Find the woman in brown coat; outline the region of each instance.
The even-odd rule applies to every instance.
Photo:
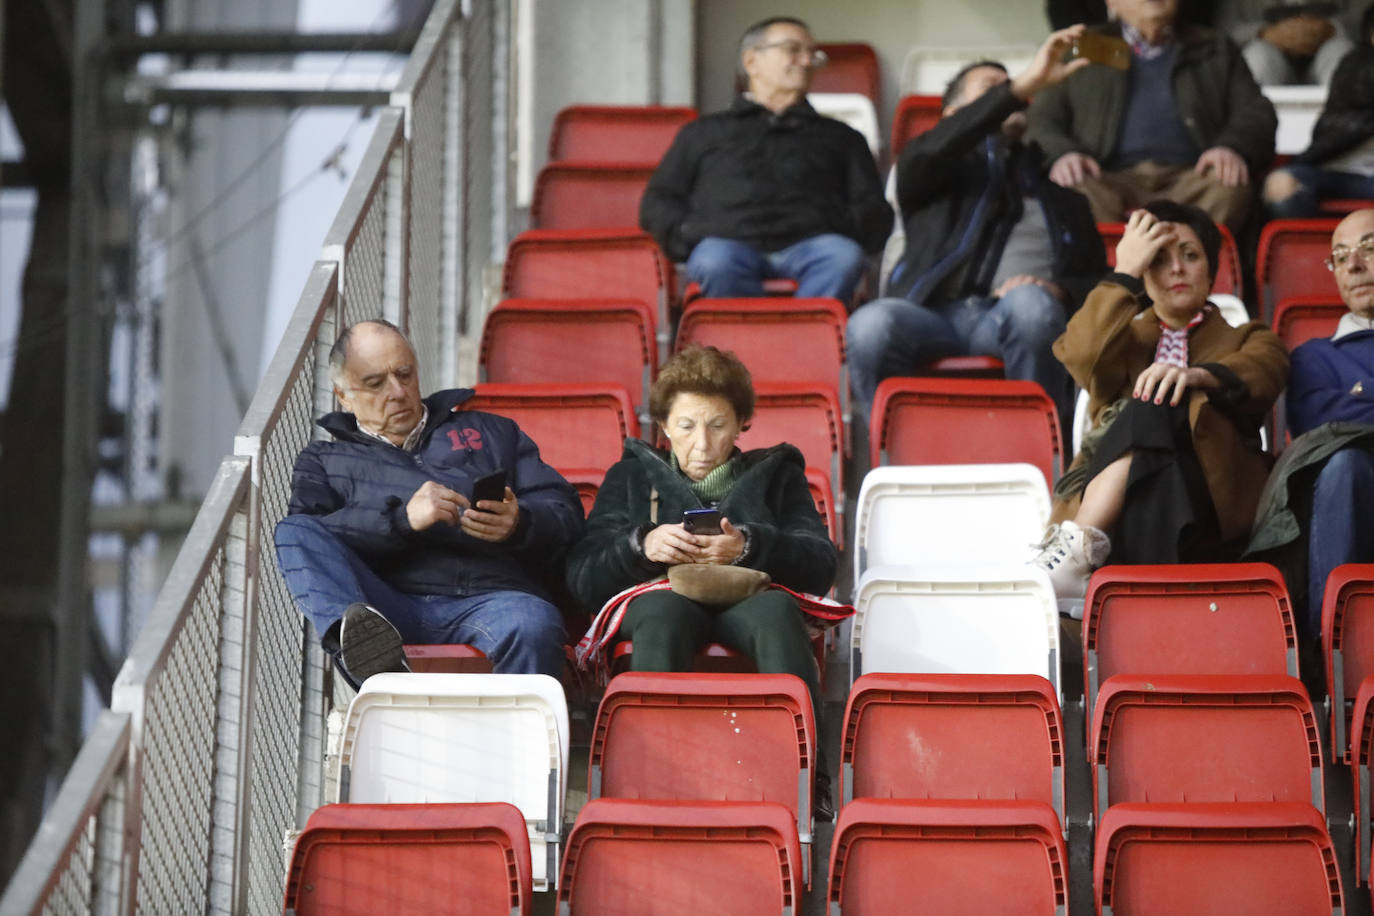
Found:
[[[1053,350],[1090,398],[1089,413],[1095,427],[1056,490],[1055,524],[1036,562],[1049,573],[1062,609],[1079,614],[1090,571],[1105,563],[1166,563],[1225,556],[1243,546],[1272,460],[1260,448],[1258,431],[1286,382],[1289,362],[1283,343],[1260,321],[1233,328],[1207,299],[1217,268],[1221,233],[1198,207],[1157,200],[1132,214],[1116,252],[1116,270],[1093,290]]]

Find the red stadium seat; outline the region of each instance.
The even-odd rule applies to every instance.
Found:
[[[1237,245],[1231,232],[1225,225],[1217,224],[1223,238],[1219,258],[1220,262],[1212,289],[1212,293],[1233,295],[1240,297],[1244,297],[1242,270]],[[1098,223],[1098,229],[1103,242],[1109,267],[1115,267],[1115,249],[1124,231],[1124,223]]]
[[[917,375],[924,376],[955,378],[976,378],[1005,379],[1005,365],[1001,359],[988,356],[957,356],[942,358],[922,367],[917,371]]]
[[[782,803],[795,819],[802,845],[810,844],[816,736],[811,700],[803,680],[787,674],[742,674],[625,672],[611,679],[598,709],[589,756],[589,796],[694,801],[764,801]]]
[[[577,491],[582,502],[585,515],[590,515],[600,486],[605,476],[605,470],[594,468],[561,468],[560,472]]]
[[[808,466],[826,471],[832,486],[839,487],[843,480],[843,445],[845,441],[841,408],[833,386],[810,384],[757,382],[756,387],[756,403],[755,414],[748,430],[741,435],[739,446],[744,449],[766,447],[787,441],[801,450]]]
[[[575,163],[552,163],[541,170],[536,180],[530,210],[530,228],[551,230],[593,228],[619,228],[633,230],[637,228],[640,199],[653,171],[653,166],[579,162]]]
[[[608,106],[574,105],[562,109],[555,118],[549,140],[548,162],[589,162],[656,165],[667,150],[681,127],[698,117],[695,108],[650,105],[638,106]]]
[[[1300,681],[1285,675],[1116,675],[1104,681],[1094,709],[1088,752],[1093,769],[1096,814],[1099,818],[1109,805],[1122,802],[1306,801],[1324,811],[1320,736],[1313,707]]]
[[[559,913],[569,916],[642,916],[647,913],[729,916],[780,916],[802,912],[802,858],[792,814],[781,804],[762,802],[666,802],[605,798],[589,801],[581,810],[568,838],[558,896]]]
[[[1242,913],[1254,916],[1326,916],[1344,912],[1339,867],[1322,815],[1308,804],[1266,803],[1159,804],[1116,804],[1106,812],[1097,832],[1094,877],[1097,912],[1123,914]]]
[[[937,95],[906,95],[900,99],[895,111],[892,126],[892,157],[895,162],[903,147],[907,142],[924,132],[938,122],[942,115],[942,104],[941,97]]]
[[[671,311],[675,301],[676,283],[673,266],[650,235],[638,231],[594,230],[536,231],[521,233],[508,247],[503,280],[503,297],[515,299],[581,299],[586,298],[635,299],[648,305],[655,314],[660,356],[666,355]]]
[[[1286,587],[1279,571],[1269,564],[1237,563],[1118,566],[1106,566],[1093,573],[1087,590],[1083,628],[1085,711],[1094,709],[1099,683],[1116,674],[1298,674],[1296,630]]]
[[[1350,756],[1353,796],[1353,816],[1355,823],[1355,870],[1358,883],[1363,882],[1371,870],[1371,835],[1374,831],[1371,821],[1374,816],[1374,805],[1371,801],[1371,763],[1374,759],[1374,675],[1362,680],[1355,694],[1353,715],[1350,727]]]
[[[421,673],[488,673],[492,671],[492,664],[485,654],[474,646],[463,644],[411,644],[403,647],[411,671]]]
[[[676,340],[677,351],[691,344],[713,345],[735,352],[750,370],[755,382],[808,382],[843,391],[844,331],[848,316],[841,302],[831,299],[760,298],[752,299],[698,299],[684,309]]]
[[[1333,274],[1325,268],[1324,261],[1330,255],[1331,236],[1339,220],[1332,219],[1273,220],[1265,224],[1260,234],[1257,257],[1257,287],[1264,320],[1271,320],[1278,302],[1286,297],[1316,295],[1338,299],[1338,292]]]
[[[466,410],[478,410],[509,417],[539,446],[543,461],[556,468],[588,468],[604,471],[621,458],[625,438],[639,437],[640,427],[627,392],[615,387],[579,385],[511,385],[483,384],[477,386],[476,394],[460,406]]]
[[[648,390],[657,369],[654,316],[649,305],[638,300],[581,299],[577,300],[511,300],[504,300],[489,312],[484,325],[480,350],[480,376],[484,382],[526,384],[564,383],[583,384],[609,384],[629,390],[642,418],[647,416]]]
[[[1326,581],[1321,620],[1326,679],[1331,698],[1332,761],[1350,761],[1351,748],[1349,742],[1351,714],[1355,696],[1364,680],[1374,675],[1374,564],[1345,564],[1334,570]]]
[[[903,799],[857,799],[841,810],[831,849],[828,901],[831,914],[888,914],[929,913],[944,916],[978,916],[995,913],[1042,914],[1049,916],[1068,913],[1068,856],[1057,815],[1047,804],[1025,801],[918,801]]]
[[[1348,310],[1339,296],[1291,296],[1282,298],[1276,306],[1272,321],[1273,329],[1290,351],[1308,340],[1318,337],[1328,337],[1333,334],[1340,319]]]
[[[1061,438],[1056,407],[1038,383],[1010,380],[918,378],[893,377],[879,383],[872,410],[871,465],[958,464],[1024,462],[1038,466],[1051,486],[1061,468]]]
[[[878,58],[872,46],[866,43],[822,43],[817,46],[827,54],[828,61],[824,67],[814,70],[809,91],[813,93],[855,93],[865,95],[877,109],[880,101],[881,78]]]
[[[370,916],[381,913],[450,912],[454,900],[462,899],[464,914],[502,916],[533,913],[530,848],[523,816],[515,806],[505,803],[469,804],[341,804],[321,806],[310,817],[290,857],[283,911],[299,916]]]
[[[1053,685],[1045,678],[1032,675],[920,674],[875,673],[862,675],[852,686],[845,713],[841,749],[841,799],[845,805],[855,798],[966,799],[1035,800],[1049,805],[1064,819],[1064,754],[1062,717]]]
[[[828,473],[814,467],[806,467],[805,473],[811,495],[816,504],[817,510],[825,521],[830,538],[839,548],[843,550],[843,527],[838,518],[835,498]]]

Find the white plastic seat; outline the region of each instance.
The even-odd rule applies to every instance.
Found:
[[[566,699],[559,681],[546,675],[487,674],[387,673],[369,677],[349,708],[339,759],[339,802],[363,803],[509,802],[521,810],[529,830],[534,887],[543,891],[556,882],[569,750],[569,729]]]
[[[875,160],[879,156],[882,144],[877,115],[872,100],[860,93],[829,93],[817,92],[808,94],[807,100],[819,114],[840,120],[863,135]]]
[[[851,642],[851,683],[862,674],[881,672],[914,673],[1027,674],[1047,676],[1062,701],[1059,666],[1059,617],[1053,589],[1044,571],[1027,565],[959,569],[905,566],[871,567],[856,587]]]
[[[1035,546],[1043,537],[1050,513],[1050,497],[1043,472],[1029,463],[1002,464],[891,466],[875,468],[864,477],[856,513],[854,578],[857,583],[866,569],[877,566],[918,564],[924,567],[1016,565],[1034,558]]]

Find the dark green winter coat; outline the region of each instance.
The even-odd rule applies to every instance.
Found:
[[[643,543],[639,532],[651,529],[651,493],[658,491],[657,524],[681,523],[684,510],[705,507],[689,486],[688,479],[669,465],[669,454],[638,439],[628,439],[621,460],[609,469],[588,519],[588,535],[573,548],[568,560],[568,584],[573,595],[588,612],[595,612],[613,595],[631,586],[666,575],[667,566],[647,560],[636,546]],[[784,444],[742,453],[742,471],[718,508],[732,524],[748,529],[749,549],[741,565],[767,572],[775,582],[797,591],[823,595],[833,584],[838,556],[807,487],[802,454],[794,446]]]

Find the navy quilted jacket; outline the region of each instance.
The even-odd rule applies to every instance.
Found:
[[[311,442],[298,456],[293,473],[289,513],[316,515],[380,577],[404,593],[464,596],[505,589],[548,595],[542,583],[561,580],[565,553],[584,534],[585,522],[578,492],[556,471],[541,460],[536,444],[509,418],[461,408],[473,393],[469,388],[435,392],[424,400],[430,413],[418,449],[412,454],[360,432],[352,413],[334,412],[317,421],[335,440]],[[503,467],[519,503],[520,519],[514,536],[499,545],[471,537],[456,526],[439,525],[417,532],[410,528],[405,509],[408,499],[429,479],[470,497],[474,480]]]

